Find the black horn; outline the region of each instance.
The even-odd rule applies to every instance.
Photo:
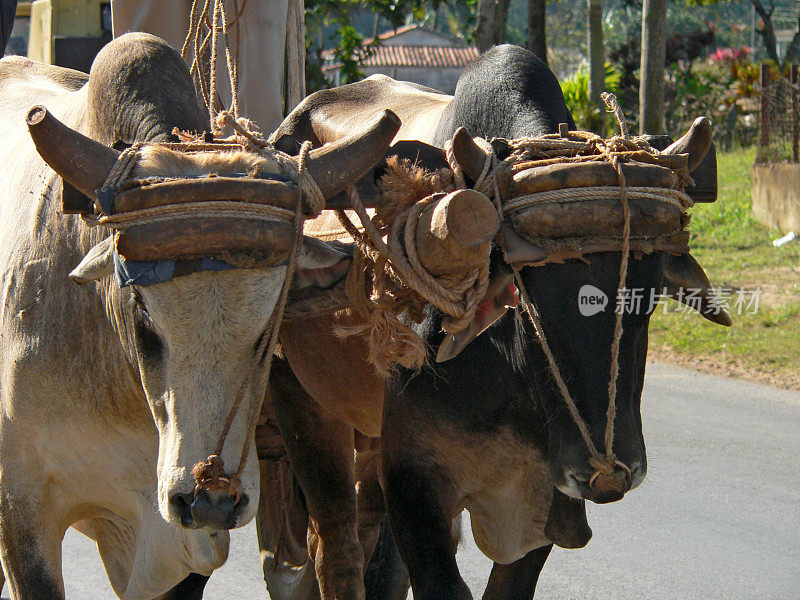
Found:
[[[115,150],[85,136],[62,123],[43,106],[35,106],[28,113],[26,120],[32,140],[42,159],[67,182],[90,198],[95,198],[95,191],[102,186],[108,174],[115,164],[120,153]]]
[[[681,138],[666,148],[663,152],[665,154],[688,154],[688,168],[689,172],[694,171],[706,155],[712,143],[713,132],[711,122],[705,117],[698,117],[693,123],[689,131]]]
[[[378,162],[382,159],[401,125],[399,117],[391,111],[385,110],[378,120],[362,131],[314,150],[310,151],[306,167],[320,188],[325,198],[329,198],[337,194],[356,182]]]

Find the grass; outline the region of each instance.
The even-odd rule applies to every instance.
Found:
[[[748,290],[746,298],[751,299],[753,290],[760,289],[757,312],[752,315],[752,308],[740,311],[733,305],[729,311],[734,321],[733,327],[725,328],[707,321],[692,311],[675,313],[676,304],[670,301],[666,315],[660,308],[652,317],[650,329],[650,348],[656,357],[676,358],[680,362],[694,361],[721,370],[792,387],[800,387],[800,243],[795,242],[780,248],[772,247],[771,240],[786,233],[770,229],[757,222],[752,215],[750,195],[750,169],[755,157],[755,150],[751,148],[718,154],[719,198],[715,204],[695,206],[690,228],[692,232],[692,252],[703,267],[715,287]]]

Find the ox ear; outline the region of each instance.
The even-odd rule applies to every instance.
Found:
[[[115,249],[114,236],[110,236],[92,248],[85,256],[78,266],[73,269],[69,276],[72,280],[81,285],[97,280],[107,275],[111,275],[114,271],[114,253]]]
[[[333,287],[346,276],[352,258],[350,254],[338,248],[332,243],[327,243],[311,238],[305,237],[303,243],[298,260],[297,270],[292,283],[292,290],[298,290],[311,287],[326,289]]]
[[[725,326],[731,326],[733,322],[731,318],[717,301],[708,278],[699,263],[688,253],[677,256],[668,255],[665,264],[665,295],[696,310],[705,318],[715,323]]]
[[[516,307],[519,301],[518,291],[514,283],[514,273],[506,268],[497,268],[490,277],[489,287],[478,308],[473,319],[465,329],[454,334],[447,335],[439,347],[436,358],[436,362],[443,362],[456,356],[474,339],[505,314],[508,309]]]

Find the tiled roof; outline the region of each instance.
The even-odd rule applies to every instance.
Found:
[[[475,46],[463,47],[439,46],[394,46],[379,46],[368,56],[358,63],[363,67],[464,67],[478,58],[479,54],[478,50]],[[340,65],[335,64],[326,66],[324,70],[336,68]]]
[[[379,46],[374,52],[360,62],[361,66],[367,67],[378,66],[444,67],[464,67],[478,58],[479,53],[477,47],[419,46]]]

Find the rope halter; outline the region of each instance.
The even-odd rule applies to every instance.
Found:
[[[518,139],[507,142],[508,155],[501,161],[496,155],[493,145],[476,137],[475,143],[485,154],[484,165],[475,178],[475,187],[493,198],[500,214],[509,220],[519,235],[542,250],[540,256],[528,264],[535,266],[600,251],[619,251],[621,255],[614,331],[610,350],[611,360],[603,451],[598,448],[565,382],[546,337],[538,312],[525,287],[520,274],[523,264],[512,264],[523,307],[533,326],[559,392],[590,454],[589,463],[595,470],[589,481],[590,489],[623,492],[630,488],[631,470],[617,459],[613,451],[620,344],[623,333],[624,298],[630,251],[645,253],[659,248],[679,253],[688,251],[685,212],[694,202],[680,189],[690,181],[683,157],[661,155],[642,138],[630,138],[619,105],[612,94],[604,94],[603,99],[616,117],[622,134],[606,140],[589,132],[570,132],[564,123],[559,128],[559,133],[533,138]],[[525,226],[536,220],[536,211],[553,204],[566,204],[589,201],[608,202],[618,198],[622,221],[622,234],[601,235],[590,244],[581,239],[549,239],[540,235],[526,235]],[[617,185],[609,183],[602,186],[568,187],[526,192],[520,178],[528,171],[566,163],[576,165],[606,163],[614,170]],[[657,201],[675,210],[674,231],[662,232],[655,236],[633,236],[631,228],[632,215],[630,201]],[[629,160],[669,169],[674,187],[629,186],[624,171]],[[446,145],[448,160],[460,185],[466,185],[462,166],[456,158],[453,140]],[[526,222],[525,217],[530,210],[530,217]]]

